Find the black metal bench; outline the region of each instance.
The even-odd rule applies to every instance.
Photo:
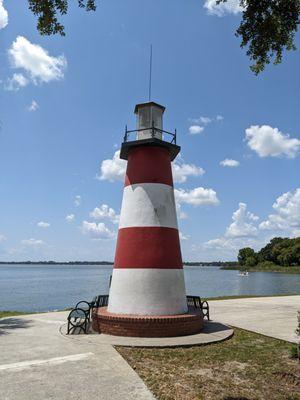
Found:
[[[188,306],[194,307],[196,308],[200,308],[203,313],[203,316],[207,318],[207,320],[210,320],[209,307],[209,305],[207,301],[201,301],[201,298],[198,296],[194,296],[188,295],[187,298],[187,302]]]
[[[73,309],[72,309],[67,318],[68,322],[67,330],[67,334],[80,333],[82,332],[86,334],[88,332],[89,324],[89,318],[87,314],[86,310],[79,308],[75,308]]]

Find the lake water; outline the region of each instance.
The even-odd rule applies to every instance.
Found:
[[[102,266],[86,265],[82,266],[48,265],[5,265],[0,265],[0,310],[41,311],[58,310],[74,306],[78,300],[91,300],[95,295],[108,293],[109,279],[112,272],[112,266]],[[291,294],[300,294],[300,275],[257,272],[249,273],[248,277],[239,276],[237,271],[224,271],[216,267],[184,267],[187,293],[193,295],[199,295],[203,297],[213,297],[229,295],[268,295]]]

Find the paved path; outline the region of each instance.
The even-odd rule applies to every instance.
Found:
[[[210,301],[211,317],[213,320],[259,333],[276,338],[292,342],[299,342],[299,337],[294,333],[297,326],[297,312],[300,311],[300,295],[295,296],[270,297],[260,298],[236,299],[229,300]]]
[[[139,377],[112,346],[105,344],[97,344],[86,341],[72,341],[60,334],[59,328],[66,320],[67,313],[63,312],[40,314],[0,319],[0,386],[1,400],[44,400],[51,399],[72,400],[93,399],[110,400],[129,400],[133,399],[142,400],[154,400],[153,396]]]

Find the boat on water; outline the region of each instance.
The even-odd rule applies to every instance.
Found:
[[[241,276],[248,276],[249,274],[249,272],[247,271],[240,271],[238,275]]]

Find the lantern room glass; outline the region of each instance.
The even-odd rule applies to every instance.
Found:
[[[146,139],[153,137],[153,132],[155,138],[162,139],[162,132],[155,129],[152,133],[152,127],[162,130],[162,122],[163,110],[159,107],[153,105],[147,105],[139,108],[137,114],[137,128],[139,131],[137,134],[137,140]]]

